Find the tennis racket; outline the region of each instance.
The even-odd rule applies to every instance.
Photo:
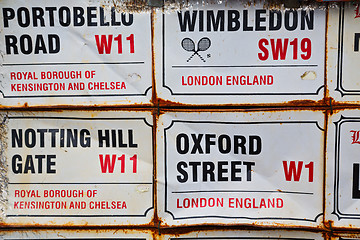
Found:
[[[196,55],[204,62],[206,62],[203,58],[198,52],[201,51],[206,51],[211,46],[211,42],[209,38],[205,37],[204,37],[200,39],[197,45],[197,50],[195,50],[195,44],[192,39],[188,38],[184,38],[181,43],[182,46],[184,50],[191,52],[193,52],[193,54],[188,58],[187,62],[188,62]]]

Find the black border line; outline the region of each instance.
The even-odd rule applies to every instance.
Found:
[[[154,209],[154,193],[152,192],[151,197],[151,206],[147,209],[145,211],[143,215],[114,215],[110,214],[106,215],[93,215],[95,214],[87,215],[53,215],[55,214],[47,215],[43,215],[27,214],[23,215],[19,214],[15,215],[11,215],[5,214],[7,218],[8,217],[13,217],[11,218],[18,217],[74,217],[72,218],[83,217],[95,218],[98,217],[142,217],[146,218],[147,213],[151,210]],[[139,118],[99,118],[93,117],[95,118],[75,117],[62,117],[40,116],[41,117],[34,116],[8,116],[7,119],[52,119],[75,120],[86,120],[90,121],[95,120],[118,120],[140,120],[144,121],[145,125],[149,126],[152,130],[153,126],[148,123],[145,118],[137,117]],[[154,186],[154,178],[152,178],[152,183],[150,183],[150,184]],[[130,183],[133,184],[144,184],[142,183]],[[14,184],[23,184],[21,183],[11,183]],[[153,129],[152,132],[152,138],[154,137],[153,134]],[[152,156],[154,150],[152,147]],[[100,184],[98,183],[89,183],[92,184]],[[33,184],[31,183],[23,183],[26,184]],[[42,183],[40,184],[44,184],[46,183]],[[81,183],[79,184],[83,184],[85,183]],[[153,191],[153,187],[152,190],[150,190]],[[53,184],[55,183],[50,183]]]
[[[337,85],[335,89],[335,91],[336,91],[340,92],[341,96],[342,97],[346,95],[360,95],[360,89],[358,90],[348,90],[343,87],[343,62],[344,54],[343,50],[344,46],[344,27],[345,19],[344,21],[345,11],[345,4],[346,3],[342,2],[339,8],[339,18],[338,25],[339,23],[338,36],[338,44],[337,75]]]
[[[341,126],[344,122],[345,123],[353,122],[360,123],[360,117],[344,117],[342,114],[337,122],[334,122],[335,128],[335,148],[334,175],[334,206],[333,210],[331,214],[333,214],[337,216],[338,220],[345,219],[360,219],[360,213],[358,214],[350,214],[342,213],[339,208],[340,208],[339,194],[340,176],[340,146]]]
[[[165,78],[165,42],[165,13],[162,13],[162,38],[163,42],[162,47],[162,71],[163,69],[162,78],[162,86],[170,91],[171,96],[182,96],[180,95],[187,96],[230,96],[228,95],[235,96],[247,96],[251,95],[264,96],[288,96],[286,95],[295,96],[302,95],[307,96],[311,95],[318,96],[320,92],[323,87],[325,90],[325,85],[320,85],[318,89],[314,92],[302,93],[293,93],[289,92],[283,93],[252,93],[248,92],[244,93],[202,93],[204,92],[196,93],[180,92],[174,93],[174,92],[170,87],[166,85]],[[261,66],[258,68],[269,67],[274,67],[273,65],[269,65],[265,66]],[[234,66],[237,67],[255,67],[253,66]],[[310,67],[314,67],[319,65],[307,65]],[[223,66],[207,66],[210,67],[225,67]],[[275,67],[281,67],[283,65],[275,65]],[[195,67],[204,67],[202,66],[192,66]],[[293,67],[295,67],[291,65],[287,65]]]
[[[232,122],[210,121],[199,121],[177,120],[173,120],[170,125],[166,128],[164,128],[164,168],[165,184],[164,182],[165,188],[165,202],[164,206],[165,208],[164,212],[165,212],[172,216],[173,220],[195,219],[202,218],[210,218],[231,219],[235,219],[258,220],[292,220],[310,222],[316,222],[319,217],[324,215],[324,213],[320,213],[316,215],[314,219],[294,218],[270,217],[246,217],[224,216],[214,215],[198,216],[180,217],[176,217],[168,208],[168,189],[167,178],[168,180],[167,173],[167,165],[168,160],[167,155],[167,136],[166,131],[170,129],[174,124],[175,122],[184,123],[194,123],[199,124],[199,123],[222,124],[238,124],[244,125],[253,124],[257,125],[262,124],[297,124],[302,123],[311,124],[315,124],[319,130],[324,132],[325,130],[321,128],[317,121],[280,121],[258,122]]]
[[[145,120],[147,119],[145,118],[138,117],[130,118],[132,117],[122,118],[115,118],[97,117],[92,118],[90,117],[65,117],[59,116],[55,117],[47,116],[7,116],[7,119],[53,119],[72,120],[89,120],[91,121],[98,120],[102,121],[107,120],[112,120],[116,121],[123,120],[140,120],[144,121],[145,124],[150,127],[153,128],[153,126]]]
[[[225,122],[221,121],[207,121],[185,120],[173,120],[170,125],[166,128],[164,129],[166,130],[170,129],[176,122],[185,123],[193,123],[200,124],[198,123],[213,124],[229,124],[241,125],[254,124],[258,125],[263,124],[283,124],[281,123],[294,124],[302,123],[311,124],[315,124],[318,129],[322,131],[325,131],[325,129],[321,127],[317,121],[262,121],[254,121],[248,122],[228,121]]]

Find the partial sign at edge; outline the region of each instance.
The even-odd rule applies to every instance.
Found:
[[[359,183],[360,179],[359,170],[360,163],[357,156],[360,154],[360,117],[359,110],[346,110],[344,111],[339,111],[329,118],[327,151],[326,188],[326,221],[332,221],[332,227],[351,228],[360,228],[360,215],[358,210],[358,206],[360,201],[360,187]]]
[[[358,76],[358,67],[356,63],[360,61],[360,32],[358,31],[360,23],[360,16],[359,5],[356,3],[340,3],[338,7],[329,9],[328,38],[328,45],[327,49],[328,53],[328,60],[327,67],[328,71],[327,76],[330,96],[337,101],[344,102],[360,102],[360,92]]]

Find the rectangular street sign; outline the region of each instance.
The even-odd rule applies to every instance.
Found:
[[[319,100],[323,98],[324,92],[324,82],[326,10],[317,9],[279,10],[266,6],[266,2],[246,3],[239,1],[230,1],[219,4],[195,5],[188,9],[184,9],[162,13],[158,12],[157,16],[155,36],[162,37],[162,42],[157,41],[155,57],[157,66],[157,86],[158,96],[165,100],[189,104],[224,104],[283,103],[294,100]]]
[[[360,30],[360,20],[359,3],[341,3],[338,8],[330,8],[329,13],[328,36],[328,45],[327,49],[328,53],[328,61],[327,65],[328,77],[327,75],[330,96],[337,101],[352,103],[360,103],[360,80],[358,76],[359,63],[360,59]]]
[[[275,226],[279,224],[290,226],[303,226],[316,227],[322,223],[323,207],[323,166],[324,116],[321,111],[303,111],[257,112],[168,112],[160,115],[157,140],[158,190],[159,216],[163,223],[171,226],[205,224],[246,224]]]
[[[360,171],[360,163],[359,159],[360,151],[360,116],[359,109],[355,110],[348,110],[340,111],[333,115],[329,119],[327,145],[326,194],[326,221],[332,221],[332,227],[351,228],[360,228],[360,214],[358,208],[360,201],[360,189],[359,185],[360,179],[359,175]]]
[[[65,112],[56,113],[48,112],[21,112],[1,113],[1,181],[1,211],[0,220],[2,225],[30,225],[55,226],[72,225],[76,226],[107,225],[132,225],[149,224],[153,215],[153,174],[152,117],[150,112],[114,112],[110,111],[96,112]]]
[[[151,17],[150,12],[131,12],[125,11],[112,2],[85,0],[73,1],[69,0],[59,1],[33,0],[26,1],[20,0],[3,0],[0,6],[0,49],[1,53],[0,64],[0,105],[7,106],[21,106],[25,104],[29,106],[114,104],[122,105],[150,103],[152,82],[151,33]]]

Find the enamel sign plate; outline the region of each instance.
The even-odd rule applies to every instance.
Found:
[[[153,185],[152,118],[150,113],[142,112],[77,112],[46,113],[40,112],[33,112],[28,114],[12,113],[2,115],[1,141],[2,151],[1,173],[2,195],[1,220],[3,225],[32,225],[36,224],[56,226],[69,224],[78,226],[85,225],[134,225],[150,223],[153,212]]]
[[[162,36],[162,45],[158,44],[157,48],[163,52],[160,57],[162,65],[158,64],[157,69],[162,69],[162,73],[157,75],[157,79],[162,82],[158,85],[158,96],[163,99],[175,102],[191,104],[240,104],[263,103],[282,103],[294,100],[322,100],[324,85],[325,30],[325,21],[326,11],[317,9],[313,10],[276,10],[264,7],[264,2],[249,5],[238,1],[231,1],[221,4],[210,4],[203,6],[194,5],[192,8],[158,14],[157,19],[160,30],[156,33]]]
[[[8,240],[13,239],[26,239],[30,240],[37,239],[67,239],[88,240],[92,239],[131,240],[153,240],[151,232],[144,230],[140,232],[132,230],[125,230],[127,231],[117,229],[115,230],[101,230],[99,229],[95,230],[87,229],[85,230],[29,230],[25,231],[21,230],[11,231],[1,231],[0,235],[0,239]]]
[[[323,158],[324,118],[322,112],[297,111],[287,112],[227,112],[217,113],[213,112],[191,113],[178,112],[162,114],[159,120],[158,137],[158,187],[159,217],[168,225],[172,226],[210,223],[223,224],[249,224],[273,226],[277,224],[284,224],[288,226],[319,226],[322,220]]]
[[[93,1],[88,0],[72,1],[68,0],[62,1],[6,0],[1,2],[0,20],[0,49],[2,57],[0,59],[0,89],[1,105],[8,106],[20,106],[25,104],[29,106],[115,104],[121,105],[150,103],[152,82],[151,77],[151,20],[150,13],[144,12],[132,13],[124,11],[112,3],[105,3],[99,0]]]
[[[351,3],[342,3],[339,7],[330,9],[329,12],[328,48],[328,83],[330,96],[337,101],[355,102],[360,103],[360,81],[358,72],[360,57],[360,18],[359,5]]]
[[[212,239],[215,240],[223,240],[227,239],[232,240],[247,240],[251,239],[256,240],[270,239],[283,240],[324,240],[321,234],[317,233],[304,232],[300,231],[284,231],[280,230],[276,231],[265,231],[259,230],[261,231],[208,231],[210,232],[205,231],[201,231],[191,232],[187,234],[182,234],[174,236],[168,235],[162,235],[162,240],[176,240],[174,239],[193,240],[197,239],[204,240]]]
[[[358,157],[360,154],[360,117],[359,110],[348,110],[338,112],[330,117],[327,150],[327,160],[326,203],[326,219],[333,221],[333,227],[352,228],[360,228],[360,216],[358,207],[360,202],[360,181],[359,177],[360,169],[360,162]]]

